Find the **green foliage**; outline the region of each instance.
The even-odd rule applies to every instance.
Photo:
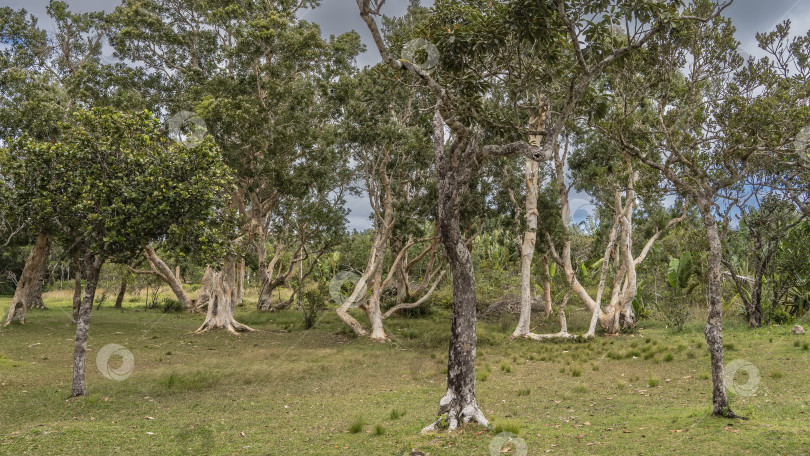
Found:
[[[311,329],[317,321],[319,313],[327,309],[327,303],[331,298],[329,292],[329,283],[325,281],[319,281],[314,289],[306,290],[303,294],[302,304],[304,320],[304,329]]]

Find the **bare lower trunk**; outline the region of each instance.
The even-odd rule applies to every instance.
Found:
[[[526,159],[525,165],[526,183],[526,218],[527,226],[521,248],[521,311],[519,321],[511,337],[522,337],[529,334],[532,308],[531,279],[531,267],[535,249],[538,218],[537,205],[539,181],[538,181],[539,163],[533,160]]]
[[[750,301],[750,307],[747,312],[749,321],[749,326],[754,328],[760,327],[762,323],[762,307],[761,305],[764,269],[765,269],[763,265],[757,265],[755,272]]]
[[[185,292],[180,281],[164,261],[160,259],[151,245],[147,245],[144,249],[144,254],[157,277],[167,283],[186,311],[194,308],[192,301]]]
[[[117,297],[115,303],[114,308],[122,308],[123,300],[124,300],[127,288],[127,282],[128,276],[124,275],[122,278],[121,283]]]
[[[553,313],[552,307],[551,280],[548,257],[546,254],[542,258],[543,272],[542,277],[543,295],[544,301],[545,317],[548,318]]]
[[[446,418],[447,430],[453,430],[463,423],[474,422],[487,427],[488,422],[477,402],[475,391],[475,366],[477,341],[476,324],[477,319],[474,269],[470,252],[465,244],[461,233],[459,221],[459,207],[467,182],[459,176],[452,169],[444,160],[452,160],[454,157],[444,157],[444,125],[438,111],[433,120],[434,136],[434,154],[437,158],[438,184],[438,226],[440,239],[450,266],[453,281],[453,311],[448,359],[447,384],[446,392],[441,400],[438,415]],[[423,432],[435,430],[443,422],[442,418],[423,429]]]
[[[235,305],[240,307],[243,303],[244,293],[245,271],[245,261],[243,257],[237,264],[236,283],[236,291],[235,289],[236,300]]]
[[[199,309],[207,306],[209,302],[211,295],[211,290],[213,285],[212,280],[214,271],[210,266],[206,266],[204,274],[201,280],[201,285],[198,293],[198,297],[195,303],[195,307]]]
[[[75,274],[74,281],[74,290],[72,308],[72,319],[73,323],[78,323],[79,313],[82,300],[82,276],[81,259],[80,254],[77,249],[74,253],[73,261]]]
[[[73,361],[73,369],[72,392],[71,397],[86,396],[87,392],[85,382],[86,350],[90,324],[90,317],[101,268],[104,261],[102,257],[87,253],[85,257],[86,283],[77,321],[76,334]]]
[[[45,309],[45,306],[42,294],[47,274],[48,259],[50,252],[50,242],[47,242],[43,257],[39,264],[39,269],[37,273],[36,281],[31,289],[28,301],[29,305],[29,309]]]
[[[240,332],[253,331],[253,329],[243,324],[237,322],[234,318],[235,303],[233,302],[234,296],[235,266],[233,262],[229,262],[225,266],[222,271],[210,271],[210,293],[208,301],[208,308],[206,318],[204,322],[195,333],[202,333],[212,329],[223,328],[234,334]]]
[[[713,393],[713,401],[712,415],[721,416],[732,418],[737,416],[731,411],[726,393],[724,373],[724,352],[722,330],[722,285],[721,280],[722,248],[717,223],[711,211],[711,205],[704,201],[698,201],[698,203],[706,230],[709,247],[708,271],[709,275],[709,306],[706,326],[704,332],[710,352],[711,358]]]
[[[40,233],[38,236],[26,262],[10,305],[5,325],[9,325],[12,321],[18,321],[24,325],[27,311],[30,307],[30,301],[33,289],[38,285],[41,287],[40,273],[42,269],[42,263],[47,261],[47,254],[49,243],[49,239],[46,233]]]

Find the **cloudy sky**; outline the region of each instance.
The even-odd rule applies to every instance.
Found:
[[[755,39],[755,33],[770,31],[777,24],[787,19],[793,21],[793,32],[803,33],[810,29],[810,0],[735,0],[734,4],[726,10],[725,14],[731,17],[737,29],[737,38],[741,43],[742,50],[754,56],[759,54]],[[314,10],[308,10],[301,15],[305,19],[320,24],[324,36],[337,35],[352,30],[360,32],[369,50],[358,59],[358,65],[363,66],[376,63],[379,59],[364,22],[360,18],[357,11],[356,0],[322,0],[322,6]],[[46,28],[52,26],[45,15],[46,0],[0,0],[0,6],[9,6],[15,9],[24,8],[40,18],[40,26]],[[355,198],[348,202],[352,212],[349,218],[349,228],[364,229],[370,225],[368,218],[369,212],[368,202],[361,198]],[[66,0],[73,11],[84,11],[111,10],[118,2],[114,0]],[[382,12],[388,15],[395,16],[403,14],[408,2],[404,0],[389,0]],[[423,0],[423,4],[432,4],[434,0]],[[587,202],[583,200],[583,211],[587,211]],[[576,219],[582,216],[574,214]]]

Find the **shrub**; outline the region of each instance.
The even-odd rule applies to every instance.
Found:
[[[167,297],[162,300],[160,306],[164,313],[180,313],[185,310],[181,302],[175,299],[169,298]]]

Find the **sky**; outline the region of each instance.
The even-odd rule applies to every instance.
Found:
[[[737,36],[742,51],[753,56],[762,55],[756,44],[755,33],[771,31],[779,22],[789,19],[793,22],[793,32],[803,34],[810,29],[810,0],[736,0],[723,14],[732,18],[733,23],[737,28]],[[353,30],[358,31],[366,44],[367,52],[358,58],[358,66],[375,65],[380,59],[366,26],[359,16],[356,0],[322,0],[322,6],[313,10],[307,10],[301,13],[302,18],[320,25],[324,36],[337,35]],[[370,207],[365,197],[356,197],[347,201],[350,211],[348,228],[362,230],[370,227],[369,215]],[[0,6],[9,6],[15,9],[23,8],[40,18],[39,26],[47,29],[52,26],[44,13],[48,0],[0,0]],[[119,3],[114,0],[65,0],[73,11],[81,12],[113,9]],[[572,210],[572,215],[575,221],[581,221],[590,211],[592,207],[585,195],[572,195]],[[382,11],[385,15],[396,16],[404,14],[408,0],[388,0]],[[423,5],[432,5],[433,0],[422,0]]]

